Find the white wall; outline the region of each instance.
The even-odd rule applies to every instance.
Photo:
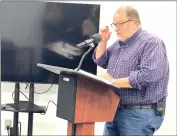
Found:
[[[166,45],[169,60],[170,64],[170,76],[168,89],[169,93],[167,101],[167,106],[165,119],[163,124],[159,131],[156,132],[157,135],[176,135],[176,76],[176,2],[149,2],[151,1],[145,2],[146,1],[138,2],[127,2],[129,1],[121,2],[97,2],[95,1],[91,2],[85,1],[81,3],[101,3],[101,10],[100,27],[112,23],[112,16],[117,8],[122,5],[131,5],[136,7],[139,11],[143,28],[150,32],[154,33],[163,39]],[[34,117],[34,125],[33,134],[36,135],[63,135],[67,133],[67,121],[63,120],[56,117],[56,107],[51,103],[48,110],[47,114],[44,116],[36,114]],[[56,102],[57,86],[54,86],[49,93],[42,95],[35,95],[35,100],[36,104],[47,105],[48,100],[52,100]],[[1,103],[12,102],[11,93],[13,92],[14,84],[10,83],[1,83]],[[4,128],[4,119],[12,119],[13,114],[9,112],[1,112],[1,127],[2,135],[7,134]],[[20,114],[20,120],[22,123],[22,134],[25,135],[27,134],[27,119],[28,119],[26,114]],[[95,134],[102,134],[104,123],[96,123],[95,130]],[[36,91],[42,92],[47,89],[51,85],[36,85]],[[110,44],[116,40],[116,36],[113,32],[109,44]],[[24,96],[20,97],[25,100]],[[26,87],[23,84],[22,88]],[[23,91],[27,94],[28,91]],[[98,72],[101,70],[100,68]]]

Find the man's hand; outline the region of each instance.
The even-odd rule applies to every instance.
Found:
[[[121,78],[116,80],[113,84],[115,87],[122,88],[132,88],[132,86],[130,85],[128,77],[126,78]]]
[[[102,78],[106,80],[111,81],[112,79],[112,78],[107,72],[105,73],[98,74],[98,77]]]
[[[130,84],[129,83],[128,77],[126,78],[124,78],[116,79],[114,83],[112,83],[112,85],[118,88],[132,88]],[[98,77],[102,78],[111,82],[114,78],[113,78],[106,72],[107,73],[102,73],[98,75]]]

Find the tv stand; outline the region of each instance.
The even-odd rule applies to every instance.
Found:
[[[10,136],[19,136],[18,126],[19,112],[23,112],[28,113],[28,129],[27,136],[32,136],[33,128],[33,113],[45,113],[46,111],[46,107],[44,106],[39,106],[34,104],[34,83],[30,83],[29,97],[29,101],[20,101],[20,83],[15,83],[15,90],[14,99],[14,103],[2,104],[1,106],[1,110],[6,111],[10,111],[14,112],[13,126],[10,130]]]

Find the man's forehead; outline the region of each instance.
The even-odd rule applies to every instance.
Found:
[[[114,15],[113,20],[114,22],[118,22],[125,21],[127,18],[126,12],[124,11],[120,11],[122,12],[116,12]]]

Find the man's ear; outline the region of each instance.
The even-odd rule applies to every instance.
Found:
[[[139,24],[138,20],[134,20],[133,19],[134,25],[135,23],[134,28],[137,27],[138,23]]]

